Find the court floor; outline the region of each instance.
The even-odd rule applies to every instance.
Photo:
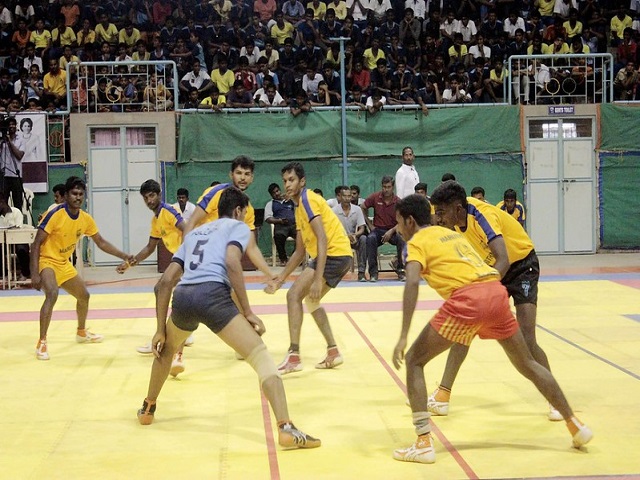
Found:
[[[136,267],[117,279],[110,269],[87,269],[92,294],[88,327],[106,336],[102,345],[75,344],[75,304],[67,294],[60,294],[49,333],[50,362],[37,361],[34,354],[42,294],[31,290],[0,291],[0,479],[183,479],[378,479],[575,478],[640,479],[640,253],[541,258],[543,276],[539,294],[538,339],[549,358],[552,369],[578,416],[591,426],[596,436],[586,449],[574,450],[564,423],[546,420],[547,404],[534,387],[517,374],[495,342],[476,340],[454,386],[449,417],[432,417],[438,462],[430,466],[393,461],[392,449],[409,445],[414,439],[410,410],[405,404],[405,372],[394,370],[390,358],[400,330],[403,285],[388,274],[378,284],[358,283],[352,275],[327,296],[325,303],[345,364],[334,370],[317,370],[312,367],[323,356],[325,345],[311,317],[305,316],[301,345],[304,371],[283,377],[292,418],[299,428],[323,440],[321,449],[282,451],[275,441],[275,424],[252,370],[212,333],[201,327],[196,333],[196,343],[185,351],[186,371],[177,378],[168,380],[159,400],[154,425],[141,427],[135,418],[146,391],[152,358],[136,353],[135,347],[147,342],[155,329],[153,285],[157,276],[149,267]],[[271,297],[263,293],[255,275],[248,274],[250,300],[268,328],[264,340],[277,363],[284,357],[288,344],[285,290]],[[409,340],[417,334],[441,303],[435,292],[423,284]],[[440,379],[446,359],[443,354],[425,368],[430,392]]]

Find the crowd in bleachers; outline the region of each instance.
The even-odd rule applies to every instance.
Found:
[[[293,114],[307,111],[314,105],[340,105],[340,64],[344,62],[347,91],[346,104],[368,108],[372,114],[385,105],[419,104],[425,112],[428,104],[503,101],[507,96],[507,59],[512,55],[544,55],[612,52],[615,57],[615,98],[630,100],[640,97],[637,41],[640,36],[640,1],[568,0],[345,0],[313,0],[303,5],[299,0],[115,0],[79,2],[72,0],[0,0],[0,52],[4,57],[0,78],[0,105],[5,111],[66,109],[67,98],[66,65],[72,62],[115,62],[111,69],[70,69],[73,104],[77,111],[165,110],[179,107],[202,108],[290,106]],[[516,102],[528,103],[539,80],[534,63],[513,72]],[[177,64],[180,98],[172,98],[172,78],[154,67],[117,66],[120,61],[173,60]],[[583,59],[567,66],[566,73],[579,81],[595,73]],[[343,59],[336,37],[347,37]]]

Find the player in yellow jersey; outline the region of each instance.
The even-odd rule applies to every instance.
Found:
[[[524,229],[525,223],[526,217],[524,207],[517,199],[517,193],[512,189],[508,189],[504,192],[503,199],[495,206],[506,212],[512,216],[521,224]]]
[[[213,185],[205,190],[197,202],[196,209],[187,223],[184,230],[184,236],[196,227],[219,218],[218,213],[218,205],[222,193],[228,186],[235,186],[244,192],[253,183],[255,164],[252,159],[244,155],[240,155],[234,159],[231,165],[230,176],[231,182]],[[258,246],[254,235],[252,235],[246,251],[246,255],[258,269],[269,279],[274,278]],[[255,209],[249,204],[244,222],[248,225],[251,231],[255,231]]]
[[[514,301],[517,319],[526,343],[534,359],[549,371],[550,369],[546,354],[538,344],[536,338],[537,297],[540,267],[533,243],[521,225],[508,213],[492,205],[472,197],[467,197],[464,188],[454,180],[442,183],[432,194],[431,201],[434,205],[438,224],[462,233],[485,263],[495,268],[500,273],[501,281]],[[460,367],[468,352],[468,347],[455,345],[451,350],[440,385],[430,397],[430,412],[436,415],[447,415],[451,390]],[[555,406],[549,405],[548,419],[552,421],[562,421],[562,416]]]
[[[86,183],[78,177],[70,177],[65,183],[65,202],[48,211],[38,226],[36,237],[31,248],[31,277],[33,287],[44,292],[45,300],[40,311],[40,335],[36,350],[36,357],[41,360],[50,360],[47,345],[47,333],[53,309],[58,297],[59,286],[77,299],[76,309],[78,322],[76,339],[77,343],[101,343],[104,337],[86,330],[86,320],[89,302],[89,295],[86,285],[69,260],[75,250],[77,242],[82,235],[90,236],[98,247],[107,253],[134,264],[134,258],[118,249],[101,236],[93,218],[81,209],[85,197]]]
[[[135,264],[142,262],[152,254],[157,248],[159,241],[162,241],[167,250],[173,255],[182,243],[182,233],[185,223],[182,217],[173,206],[162,201],[162,194],[160,184],[152,178],[142,183],[140,193],[146,205],[154,214],[151,221],[151,228],[148,243],[134,256]],[[175,357],[171,373],[175,376],[185,370],[182,360],[182,348],[180,348]],[[151,343],[135,348],[140,354],[152,354]],[[119,273],[123,273],[131,264],[124,262],[116,268]],[[184,344],[188,345],[193,344],[193,337],[191,335]]]
[[[306,179],[303,166],[298,162],[290,162],[282,168],[282,175],[286,196],[296,204],[295,216],[298,233],[296,237],[296,247],[283,270],[276,280],[276,289],[269,286],[264,290],[268,293],[274,293],[305,258],[305,251],[312,259],[292,285],[287,294],[287,303],[290,340],[290,346],[286,357],[278,367],[280,374],[286,374],[302,370],[303,366],[301,361],[299,345],[303,315],[303,299],[327,343],[327,352],[325,358],[315,365],[318,369],[331,369],[343,363],[343,359],[336,345],[326,312],[320,304],[321,300],[331,288],[335,288],[350,268],[352,260],[352,252],[350,242],[341,222],[322,197],[306,188]]]
[[[397,230],[407,242],[405,264],[406,280],[403,297],[403,317],[400,337],[393,353],[393,365],[399,369],[404,359],[406,366],[406,383],[417,439],[411,447],[394,450],[394,458],[401,461],[424,463],[435,463],[435,452],[430,432],[428,404],[424,367],[431,360],[454,345],[469,346],[475,336],[485,339],[497,339],[510,361],[519,372],[533,383],[549,402],[558,407],[572,436],[574,448],[578,448],[589,442],[594,434],[576,418],[558,384],[550,371],[535,361],[528,349],[517,323],[510,310],[507,291],[499,280],[499,272],[485,263],[464,236],[447,228],[430,225],[430,206],[426,198],[414,194],[401,200],[396,206]],[[406,354],[407,338],[417,302],[421,277],[446,300],[444,304],[419,334]]]

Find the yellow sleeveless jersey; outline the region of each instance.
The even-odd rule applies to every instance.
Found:
[[[435,291],[445,299],[449,298],[454,291],[469,284],[494,280],[499,280],[499,272],[486,264],[463,235],[446,228],[438,226],[429,226],[421,229],[407,242],[405,264],[416,260],[421,266],[421,275]]]
[[[327,239],[327,256],[352,256],[352,252],[350,242],[342,224],[336,215],[328,205],[324,198],[310,190],[305,188],[301,193],[300,202],[296,207],[295,212],[296,225],[301,234],[305,248],[311,258],[316,258],[318,254],[317,239],[311,227],[310,222],[319,215],[321,218]]]

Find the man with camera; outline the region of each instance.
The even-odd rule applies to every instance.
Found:
[[[22,212],[23,198],[22,173],[22,166],[21,162],[25,152],[24,146],[22,140],[16,136],[17,126],[17,120],[11,117],[0,120],[0,193],[7,203],[10,195],[13,201],[13,206]]]

